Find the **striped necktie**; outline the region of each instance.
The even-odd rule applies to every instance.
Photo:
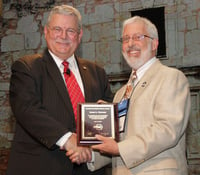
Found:
[[[63,72],[67,88],[70,98],[73,108],[75,119],[76,123],[77,121],[77,107],[78,103],[81,103],[85,101],[83,94],[80,88],[72,71],[70,71],[69,67],[69,63],[66,61],[65,60],[62,64],[64,65],[64,72]]]
[[[137,77],[136,73],[134,70],[131,74],[131,75],[127,84],[126,89],[124,96],[124,99],[126,99],[130,98],[131,95],[134,87],[134,81]]]

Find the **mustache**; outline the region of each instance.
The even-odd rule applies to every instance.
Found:
[[[72,42],[69,40],[57,39],[56,42],[64,44],[70,44]]]
[[[129,46],[126,50],[126,52],[135,51],[140,51],[141,49],[136,46],[131,46],[130,48]]]

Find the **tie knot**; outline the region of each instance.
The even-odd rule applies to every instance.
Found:
[[[133,81],[137,78],[136,71],[133,71],[130,77],[131,80]]]
[[[69,67],[69,63],[67,61],[63,61],[62,63],[65,68],[67,69]]]

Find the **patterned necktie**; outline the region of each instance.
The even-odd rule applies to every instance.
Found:
[[[84,97],[80,88],[72,71],[70,71],[69,67],[69,63],[65,61],[62,63],[64,66],[64,76],[66,84],[68,91],[71,101],[72,104],[75,117],[75,121],[77,122],[77,107],[78,103],[81,103],[85,101]]]
[[[131,95],[134,87],[134,81],[137,77],[136,73],[134,70],[131,74],[131,75],[127,84],[126,90],[124,95],[124,99],[126,99],[130,98]]]

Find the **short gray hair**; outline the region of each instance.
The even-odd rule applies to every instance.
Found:
[[[68,15],[75,16],[77,18],[78,24],[78,30],[80,31],[82,27],[82,18],[80,12],[75,8],[71,6],[67,5],[63,5],[59,6],[55,6],[50,12],[49,16],[47,20],[47,26],[50,23],[51,19],[54,14],[59,14]]]
[[[123,22],[122,34],[123,34],[125,26],[128,24],[129,24],[139,21],[143,22],[149,35],[154,38],[158,39],[158,32],[156,27],[151,21],[146,18],[138,16],[134,16],[134,17],[128,19]]]

